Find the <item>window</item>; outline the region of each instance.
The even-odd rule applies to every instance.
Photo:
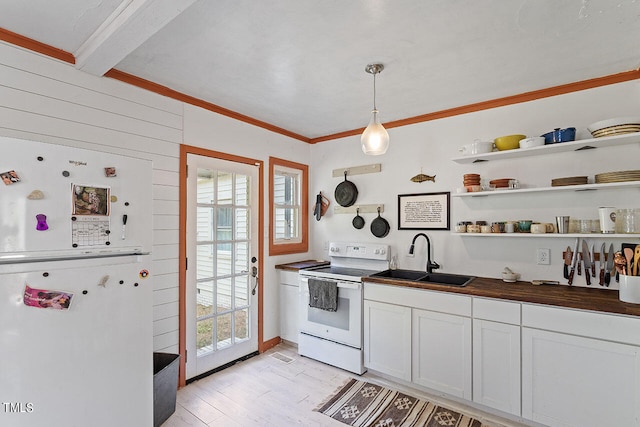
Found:
[[[270,157],[269,175],[270,191],[269,234],[270,238],[269,249],[269,254],[273,255],[308,252],[308,193],[307,189],[308,175],[308,166],[286,160]]]

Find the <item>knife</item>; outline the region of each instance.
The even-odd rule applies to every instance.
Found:
[[[571,247],[567,246],[564,257],[563,275],[565,279],[569,279],[569,264],[570,266],[572,260],[572,256]]]
[[[590,272],[591,266],[591,261],[589,253],[589,248],[587,242],[583,239],[582,246],[582,257],[584,264],[585,270],[584,268],[586,281],[587,286],[590,286],[591,282],[591,276]]]
[[[589,257],[591,264],[591,275],[594,279],[596,276],[595,258],[594,253],[595,255],[595,244],[592,244],[590,248],[590,252],[589,253],[590,257]]]
[[[571,286],[572,285],[575,271],[578,257],[579,239],[578,237],[575,244],[575,248],[572,255],[571,268],[569,273],[568,282],[569,286]]]
[[[606,268],[604,282],[605,280],[605,285],[608,287],[610,283],[611,277],[611,272],[613,271],[614,267],[614,251],[613,244],[610,244],[608,254]]]
[[[600,286],[604,286],[605,270],[605,243],[603,242],[600,249],[600,257],[599,264],[600,268],[599,281]]]

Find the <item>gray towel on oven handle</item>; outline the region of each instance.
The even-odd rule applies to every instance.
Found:
[[[337,282],[308,278],[309,298],[309,307],[311,307],[333,312],[337,311],[338,295],[338,291]]]

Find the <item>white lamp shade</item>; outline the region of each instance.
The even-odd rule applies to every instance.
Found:
[[[379,121],[378,114],[378,110],[372,110],[372,116],[368,125],[362,135],[361,138],[362,149],[365,154],[370,155],[381,155],[387,152],[389,144],[389,134]]]

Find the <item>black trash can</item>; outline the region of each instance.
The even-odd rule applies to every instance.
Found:
[[[154,372],[153,383],[154,417],[154,427],[158,427],[170,417],[175,412],[178,383],[179,361],[180,356],[177,354],[153,352],[153,368]]]

